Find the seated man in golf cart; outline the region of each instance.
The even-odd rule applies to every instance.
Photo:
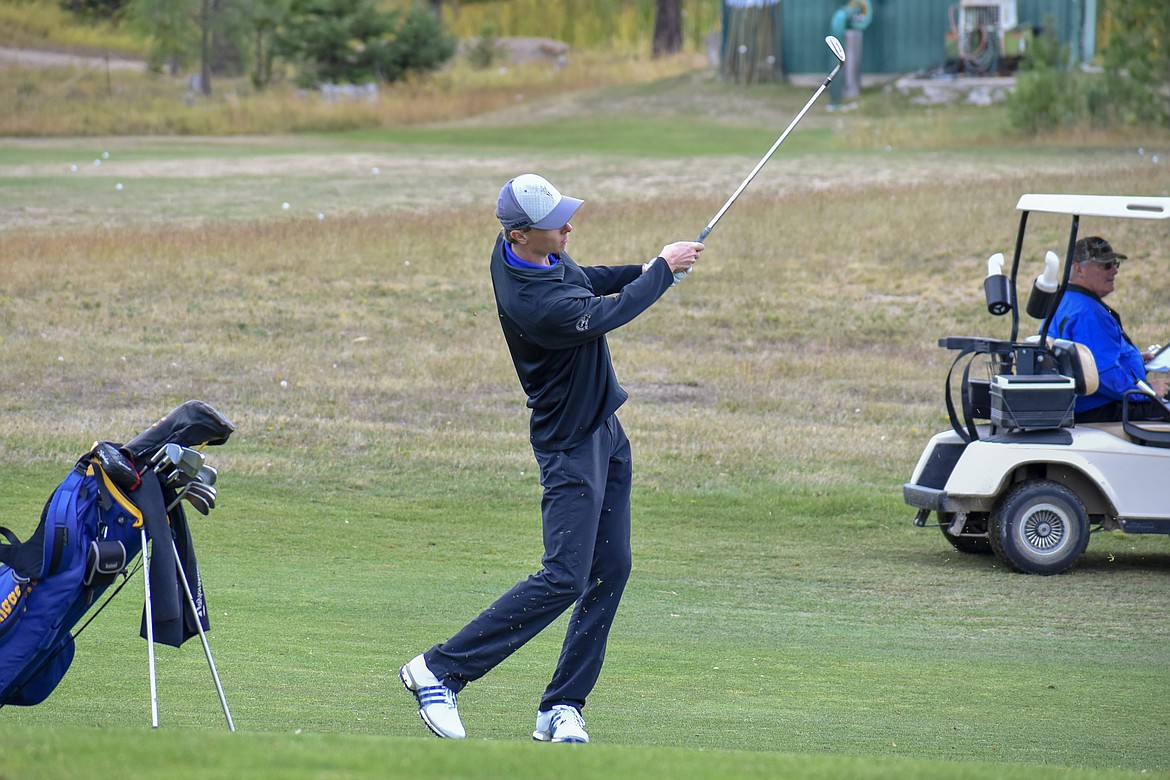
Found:
[[[1048,337],[1066,339],[1085,345],[1092,353],[1099,377],[1097,392],[1076,398],[1075,422],[1116,422],[1122,419],[1123,397],[1129,392],[1129,418],[1135,420],[1170,420],[1170,413],[1154,400],[1135,394],[1138,381],[1147,381],[1145,364],[1153,355],[1141,352],[1123,330],[1120,315],[1102,300],[1114,291],[1116,274],[1126,255],[1115,252],[1109,242],[1100,237],[1093,236],[1076,241],[1069,283],[1049,328]],[[1160,397],[1165,397],[1170,389],[1170,380],[1152,379],[1147,382]]]

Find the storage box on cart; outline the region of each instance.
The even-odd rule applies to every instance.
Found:
[[[1012,429],[1048,429],[1072,426],[1074,420],[1075,382],[1073,378],[1057,374],[1020,376],[1000,374],[993,377],[991,384],[991,422],[997,426]]]

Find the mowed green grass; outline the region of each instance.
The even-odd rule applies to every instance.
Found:
[[[766,148],[708,156],[689,130],[670,137],[662,124],[639,156],[634,143],[566,154],[576,135],[525,156],[467,132],[452,146],[397,137],[151,141],[141,168],[118,168],[135,139],[0,142],[6,231],[0,235],[1,522],[27,534],[50,490],[95,438],[127,439],[187,397],[211,401],[238,424],[231,442],[207,453],[221,473],[219,507],[208,517],[190,515],[214,624],[210,639],[239,733],[228,736],[199,644],[159,649],[161,731],[150,733],[139,574],[79,640],[78,661],[45,704],[0,712],[6,744],[0,777],[244,777],[611,777],[1146,777],[1170,772],[1169,549],[1166,538],[1100,534],[1070,574],[1046,578],[1011,575],[992,558],[959,555],[932,529],[915,529],[899,492],[928,436],[946,426],[940,389],[950,357],[935,345],[939,335],[1006,335],[1006,322],[986,315],[980,287],[987,254],[1012,248],[1018,195],[1031,191],[1167,194],[1150,160],[1129,149],[834,150],[795,135],[711,236],[702,268],[609,342],[631,401],[620,414],[636,448],[635,570],[587,717],[595,745],[565,752],[529,742],[536,704],[559,650],[562,621],[461,695],[468,744],[429,738],[396,676],[398,665],[449,634],[539,564],[539,489],[526,439],[526,412],[496,324],[486,267],[496,190],[521,169],[545,171],[564,191],[587,198],[570,247],[580,262],[644,261],[668,240],[693,237]],[[1162,340],[1167,226],[1096,225],[1133,257],[1115,302],[1140,341]],[[1065,222],[1037,218],[1031,264],[1065,237]],[[104,149],[111,158],[77,175],[23,167],[91,160]],[[123,180],[123,204],[101,196]]]

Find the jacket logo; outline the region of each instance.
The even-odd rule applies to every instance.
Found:
[[[575,327],[577,331],[582,332],[587,331],[589,327],[589,323],[591,318],[591,314],[584,314],[577,322]]]

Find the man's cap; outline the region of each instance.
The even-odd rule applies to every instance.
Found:
[[[1127,259],[1126,255],[1115,252],[1109,242],[1103,238],[1096,236],[1091,236],[1077,241],[1074,247],[1074,254],[1073,261],[1078,264],[1091,261],[1096,262],[1107,262],[1114,259],[1119,260]]]
[[[582,200],[563,195],[543,177],[535,174],[523,174],[512,179],[501,189],[497,204],[496,215],[505,230],[521,229],[529,227],[545,230],[558,229],[564,226],[582,204]]]

